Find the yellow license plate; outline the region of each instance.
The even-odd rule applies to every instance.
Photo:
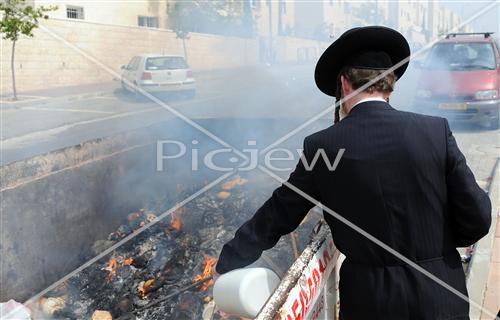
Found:
[[[464,110],[468,109],[467,108],[467,104],[465,103],[440,103],[438,106],[439,109]]]

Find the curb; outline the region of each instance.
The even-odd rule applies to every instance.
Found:
[[[500,158],[497,158],[494,168],[492,180],[488,190],[488,194],[491,200],[492,208],[492,223],[489,233],[477,243],[473,254],[468,278],[467,279],[467,287],[470,300],[475,302],[483,306],[486,291],[492,252],[496,230],[497,221],[500,205]],[[470,309],[470,318],[474,320],[481,318],[482,310],[471,306]],[[499,310],[488,310],[496,313]]]
[[[52,103],[62,102],[73,101],[98,97],[105,96],[113,93],[114,89],[113,91],[106,91],[92,92],[74,95],[65,96],[59,97],[42,97],[38,99],[34,99],[26,101],[10,102],[0,101],[1,109],[4,110],[14,110],[20,108],[32,106],[38,106],[47,104]]]

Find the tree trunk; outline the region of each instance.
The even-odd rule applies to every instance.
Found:
[[[187,64],[188,62],[187,51],[185,42],[185,38],[182,38],[183,47],[184,55],[184,57]]]
[[[14,63],[15,47],[16,41],[13,41],[12,45],[11,60],[11,68],[12,80],[13,96],[13,100],[17,100],[17,95],[15,79],[15,67]]]

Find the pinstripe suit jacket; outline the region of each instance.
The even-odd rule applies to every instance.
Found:
[[[307,137],[304,142],[304,157],[310,161],[319,149],[324,149],[332,162],[342,147],[345,151],[335,171],[330,171],[324,161],[319,161],[309,172],[300,161],[288,181],[308,194],[439,278],[455,289],[466,295],[465,278],[457,248],[473,244],[488,232],[491,222],[491,204],[487,195],[477,184],[474,177],[457,145],[445,119],[398,111],[385,102],[370,101],[359,104],[351,110],[349,116],[337,124]],[[325,212],[325,219],[331,228],[335,244],[346,257],[340,273],[341,320],[364,319],[468,319],[469,304]],[[248,222],[239,228],[233,240],[227,243],[222,250],[216,269],[220,273],[248,265],[258,259],[263,251],[274,246],[281,236],[293,231],[300,223],[313,204],[286,186],[280,186]]]

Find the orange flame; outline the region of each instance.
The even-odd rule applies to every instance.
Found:
[[[134,260],[132,257],[128,257],[130,258],[125,258],[123,262],[123,265],[127,266],[132,264]]]
[[[171,217],[171,223],[170,225],[172,229],[176,230],[180,230],[182,226],[182,220],[181,216],[186,212],[186,209],[177,205],[177,208],[172,212]]]
[[[193,282],[196,282],[207,278],[211,276],[213,266],[215,265],[216,261],[216,259],[212,257],[205,255],[204,258],[204,269],[202,274],[197,275],[193,278]],[[213,280],[211,280],[204,283],[199,287],[201,291],[204,291],[213,284]]]
[[[138,287],[138,290],[141,297],[143,300],[146,296],[148,291],[152,286],[154,283],[154,279],[148,279],[148,280],[141,282]]]
[[[109,272],[107,277],[107,281],[110,282],[115,274],[116,274],[116,270],[117,262],[116,258],[114,256],[112,257],[111,257],[105,270],[106,270]]]
[[[225,190],[230,190],[237,186],[238,185],[242,185],[248,182],[248,180],[244,179],[243,180],[240,176],[236,176],[235,178],[226,182],[222,184],[222,189]]]

